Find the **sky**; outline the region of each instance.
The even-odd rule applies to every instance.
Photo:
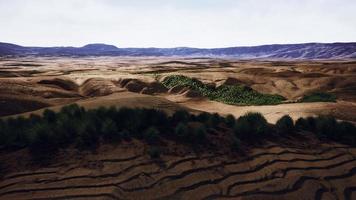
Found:
[[[13,43],[26,46],[82,46],[89,43],[102,43],[111,44],[121,47],[196,47],[205,48],[239,46],[249,46],[267,44],[300,43],[311,42],[356,42],[356,0],[350,0],[0,0],[0,41]]]

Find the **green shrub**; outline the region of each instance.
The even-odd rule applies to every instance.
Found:
[[[29,117],[29,123],[33,125],[34,124],[40,123],[42,119],[41,116],[34,114],[31,113]]]
[[[173,114],[171,118],[174,123],[178,123],[180,122],[184,123],[189,121],[190,117],[190,114],[185,110],[179,110],[177,111]]]
[[[349,122],[337,122],[335,118],[331,116],[318,116],[317,118],[311,117],[306,118],[308,119],[300,118],[298,119],[296,123],[296,128],[299,130],[305,130],[314,132],[319,137],[331,139],[338,141],[343,142],[350,144],[356,144],[356,126]]]
[[[337,122],[334,117],[328,116],[318,116],[320,117],[316,118],[316,133],[320,136],[336,139],[340,137],[339,136],[337,133]]]
[[[155,127],[151,127],[147,129],[144,134],[144,137],[147,142],[152,144],[157,142],[159,139],[159,132]]]
[[[175,129],[175,134],[179,139],[183,140],[189,137],[189,133],[187,125],[181,122],[181,123],[178,124]]]
[[[149,126],[164,127],[166,127],[167,126],[169,122],[167,114],[163,111],[154,109],[144,109],[146,118],[145,119],[149,122]]]
[[[216,128],[219,124],[219,123],[223,121],[223,118],[219,115],[216,113],[215,113],[211,115],[210,116],[208,123],[209,127]]]
[[[279,119],[276,123],[276,127],[280,133],[292,133],[294,130],[294,122],[292,118],[288,115],[285,115]]]
[[[29,121],[25,119],[26,118],[19,116],[21,117],[13,118],[9,118],[5,124],[4,129],[5,144],[9,147],[14,148],[22,148],[28,145],[29,143],[29,137],[28,130],[29,132],[28,126],[30,126],[30,125]]]
[[[341,139],[347,143],[352,144],[356,144],[356,126],[353,124],[352,123],[343,121],[344,122],[340,122],[337,127],[337,133]]]
[[[160,158],[161,152],[161,150],[157,147],[151,147],[148,151],[148,153],[152,159],[156,159]]]
[[[207,133],[206,128],[204,125],[202,125],[194,129],[192,136],[193,136],[193,142],[197,144],[203,143],[205,141]]]
[[[125,140],[129,140],[131,136],[130,135],[129,131],[125,129],[126,130],[123,130],[119,133],[121,137]]]
[[[251,140],[257,139],[266,134],[269,133],[270,129],[266,120],[260,113],[248,113],[238,118],[238,119],[235,125],[234,130],[235,133],[238,138],[253,141]]]
[[[99,141],[99,132],[96,128],[94,124],[86,122],[84,122],[80,124],[80,126],[78,134],[77,146],[80,148],[85,149],[95,150],[97,148]]]
[[[295,126],[296,129],[301,131],[302,130],[306,131],[315,132],[316,128],[316,119],[313,117],[310,116],[306,118],[300,118],[296,121]]]
[[[295,124],[295,125],[296,130],[300,130],[298,131],[304,130],[308,130],[308,124],[307,120],[301,117],[302,118],[298,118]]]
[[[138,127],[137,128],[144,130],[151,126],[161,127],[165,127],[168,123],[168,118],[166,114],[162,111],[154,109],[136,109],[134,113],[135,118],[139,119],[141,123],[137,123]]]
[[[231,128],[234,127],[235,123],[236,125],[236,118],[232,115],[230,114],[226,116],[225,121],[226,125]]]
[[[76,104],[70,104],[72,105],[65,106],[61,108],[60,113],[64,114],[66,115],[77,119],[83,117],[81,116],[85,115],[85,110],[84,108],[79,106]]]
[[[72,118],[64,114],[59,114],[56,121],[55,125],[51,126],[54,127],[54,131],[57,136],[58,142],[61,147],[65,147],[72,143],[74,143],[79,134],[78,133],[82,130],[79,130],[82,123],[79,119]]]
[[[229,104],[250,105],[273,105],[283,103],[281,102],[285,100],[285,98],[279,95],[269,94],[263,94],[253,90],[250,88],[245,86],[237,85],[222,85],[214,90],[210,95],[209,97],[210,99],[218,101]]]
[[[219,101],[224,103],[233,104],[253,105],[274,104],[279,104],[286,99],[280,95],[262,94],[248,87],[240,85],[223,85],[219,87],[215,88],[203,83],[196,79],[187,77],[180,75],[173,75],[166,77],[163,81],[163,85],[168,88],[172,88],[176,86],[181,86],[190,88],[198,92],[204,96],[212,100]]]
[[[231,147],[232,150],[236,152],[239,151],[240,151],[241,147],[241,140],[240,139],[235,137],[232,142]]]
[[[302,97],[301,102],[336,102],[336,96],[332,94],[323,92],[315,92],[308,94]]]
[[[343,121],[339,123],[337,129],[338,129],[337,133],[346,136],[351,136],[356,137],[356,126],[353,124],[349,122]]]
[[[46,121],[50,123],[54,123],[56,120],[56,113],[54,111],[47,109],[45,109],[43,113],[43,117]]]
[[[103,123],[101,129],[102,135],[103,133],[103,138],[107,141],[114,143],[115,143],[121,140],[121,135],[114,121],[110,119],[106,119]]]
[[[138,109],[122,108],[120,109],[119,109],[117,114],[116,115],[116,121],[120,120],[118,121],[121,123],[117,123],[118,127],[118,129],[125,129],[130,132],[130,135],[133,136],[140,138],[142,138],[142,132],[143,128],[141,127],[147,127],[148,125],[147,123],[142,120],[141,120],[140,110]]]
[[[313,132],[316,130],[316,119],[313,117],[310,116],[306,118],[307,124],[307,130]]]
[[[196,118],[196,120],[202,123],[207,123],[209,120],[211,116],[211,114],[206,112],[203,112],[199,114],[198,115]]]
[[[31,131],[32,135],[31,136],[31,140],[29,148],[30,152],[33,157],[34,160],[41,163],[44,163],[50,160],[53,156],[58,150],[58,143],[57,143],[55,135],[48,124],[37,124],[37,125],[33,127]]]
[[[238,151],[241,147],[241,141],[245,141],[254,142],[265,136],[272,130],[264,117],[259,113],[247,113],[236,120],[232,115],[223,118],[217,114],[201,113],[198,116],[192,115],[185,111],[179,111],[169,118],[164,112],[153,109],[133,109],[125,108],[117,109],[113,107],[108,109],[104,107],[87,111],[76,105],[65,106],[58,114],[48,110],[44,111],[43,116],[32,115],[28,118],[20,117],[0,120],[0,146],[8,149],[28,147],[31,154],[36,162],[45,162],[51,159],[60,148],[64,148],[74,143],[79,148],[95,150],[101,141],[108,142],[115,142],[123,139],[127,140],[133,137],[143,139],[150,144],[156,144],[164,132],[174,132],[174,137],[189,144],[194,147],[207,143],[207,128],[216,127],[223,122],[229,127],[233,127],[236,136],[232,141],[227,143],[233,151]],[[356,128],[352,123],[346,122],[337,122],[333,117],[327,116],[320,116],[316,118],[312,117],[298,119],[295,126],[298,130],[304,130],[316,133],[318,137],[326,138],[345,143],[352,144],[356,144]],[[284,116],[276,122],[276,129],[283,133],[294,131],[293,120],[288,116]],[[161,152],[155,147],[149,150],[149,153],[152,158],[158,158]]]
[[[6,142],[7,137],[6,130],[6,125],[4,121],[0,118],[0,146],[3,145],[4,145],[8,142]]]

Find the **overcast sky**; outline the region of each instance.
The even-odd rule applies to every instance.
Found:
[[[104,43],[113,44],[119,47],[176,47],[180,46],[203,47],[219,47],[287,43],[320,42],[345,42],[356,41],[356,0],[0,0],[0,41],[14,43],[27,46],[82,46],[88,43]]]

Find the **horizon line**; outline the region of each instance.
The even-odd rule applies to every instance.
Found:
[[[263,46],[284,45],[293,45],[314,44],[349,44],[356,43],[356,41],[340,42],[334,41],[336,42],[311,42],[291,43],[270,43],[254,45],[243,45],[239,46],[239,45],[235,46],[215,47],[203,47],[185,46],[165,47],[156,47],[152,46],[148,47],[121,47],[114,44],[97,42],[92,43],[88,43],[84,45],[80,46],[59,46],[61,45],[53,46],[38,46],[36,45],[32,46],[22,45],[18,43],[6,42],[4,42],[0,41],[0,44],[10,44],[19,46],[23,47],[36,48],[80,48],[84,47],[88,45],[98,44],[103,45],[115,46],[116,48],[121,49],[139,48],[143,49],[147,48],[147,49],[151,48],[162,49],[186,48],[203,49],[214,49],[231,48],[256,47]]]

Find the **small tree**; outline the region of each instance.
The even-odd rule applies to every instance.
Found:
[[[34,160],[42,164],[47,163],[53,156],[58,150],[58,147],[57,142],[55,136],[48,125],[43,123],[44,124],[37,124],[32,130],[32,134],[31,143],[29,147],[30,152],[33,157]]]
[[[240,150],[241,146],[241,140],[239,138],[235,137],[234,136],[231,146],[232,150],[236,152]]]
[[[54,123],[56,120],[56,113],[54,111],[47,109],[45,109],[43,113],[43,118],[49,123]]]
[[[205,125],[202,125],[194,129],[193,135],[193,139],[194,143],[198,144],[204,142],[206,138],[207,133]]]
[[[258,113],[247,113],[239,118],[236,123],[234,129],[235,134],[238,138],[243,139],[249,140],[251,141],[264,135],[269,133],[270,131],[267,121],[263,116],[262,114]]]
[[[225,121],[226,125],[231,128],[234,127],[235,123],[236,125],[236,120],[234,116],[230,114],[226,116]]]
[[[307,120],[303,118],[299,118],[299,120],[298,118],[295,124],[295,128],[300,131],[303,130],[308,130],[308,124]]]
[[[85,122],[81,124],[80,123],[79,134],[78,132],[79,137],[78,138],[77,145],[79,148],[95,150],[97,148],[99,140],[98,130],[96,128],[94,124],[86,122]]]
[[[159,132],[155,127],[151,127],[147,129],[144,134],[144,137],[147,142],[152,144],[157,142],[159,139]]]
[[[319,116],[316,120],[316,132],[318,135],[319,136],[324,136],[330,138],[337,139],[340,137],[337,133],[337,122],[334,117],[328,116]]]
[[[157,147],[151,147],[148,151],[148,153],[152,159],[156,159],[160,158],[161,152],[161,150]]]
[[[202,112],[204,113],[201,113],[196,117],[197,121],[204,123],[208,121],[210,118],[211,114],[206,112]]]
[[[347,122],[343,121],[343,122],[338,123],[337,128],[337,135],[344,141],[350,144],[356,144],[356,126],[349,122]]]
[[[129,131],[125,129],[121,131],[120,130],[120,134],[124,140],[129,140],[131,136]]]
[[[183,123],[188,121],[190,117],[189,111],[188,113],[186,110],[179,110],[177,111],[173,114],[171,118],[174,123],[178,123],[183,122]]]
[[[188,136],[189,138],[189,133],[187,125],[181,122],[181,123],[178,124],[175,129],[175,134],[179,139],[183,140],[187,138]]]
[[[77,119],[82,117],[85,112],[85,109],[84,108],[79,106],[76,104],[70,104],[72,105],[65,106],[61,108],[60,113],[63,114],[67,115],[71,117],[75,117]]]
[[[114,121],[110,119],[106,119],[103,123],[101,129],[102,135],[103,133],[103,138],[107,141],[115,143],[121,140],[121,136],[116,125]]]
[[[222,120],[220,116],[216,113],[215,113],[211,115],[210,116],[208,122],[209,126],[213,128],[216,128]]]
[[[276,126],[279,132],[282,133],[292,133],[294,130],[294,123],[292,118],[288,115],[284,115],[283,117],[279,119],[276,123]]]
[[[306,118],[307,124],[307,131],[309,131],[314,132],[316,128],[316,119],[313,117],[310,116]]]
[[[351,123],[346,121],[341,121],[343,122],[338,123],[337,129],[337,133],[341,135],[346,136],[348,135],[356,137],[356,127],[355,125]]]

